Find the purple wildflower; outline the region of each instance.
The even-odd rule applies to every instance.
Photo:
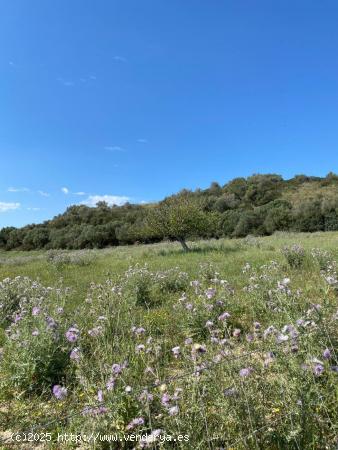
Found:
[[[112,373],[116,375],[119,375],[122,371],[122,366],[119,364],[114,363],[112,366]]]
[[[230,317],[230,314],[227,312],[225,312],[221,314],[218,318],[219,321],[224,321]]]
[[[324,369],[323,365],[319,364],[316,364],[313,369],[314,374],[315,376],[319,376],[323,373]]]
[[[206,297],[209,299],[213,298],[214,297],[216,293],[216,289],[212,288],[208,288],[205,292]]]
[[[174,407],[170,407],[168,410],[169,415],[172,416],[176,416],[179,412],[179,407],[177,406],[172,406]]]
[[[79,360],[81,356],[79,348],[74,348],[70,353],[70,359],[78,361]]]
[[[241,330],[237,328],[233,331],[233,336],[235,337],[239,337],[241,333]]]
[[[115,383],[115,379],[111,377],[112,378],[109,378],[106,384],[106,387],[108,391],[109,391],[113,390]]]
[[[127,426],[127,430],[131,430],[138,426],[140,426],[144,424],[144,419],[141,417],[137,417],[139,418],[134,418]]]
[[[170,401],[170,397],[168,393],[164,393],[162,396],[161,401],[162,405],[166,406],[166,407],[168,406]]]
[[[97,394],[97,398],[99,402],[103,402],[103,392],[102,390],[98,390]]]
[[[76,328],[72,327],[70,328],[69,328],[65,334],[66,339],[70,342],[73,343],[78,339],[79,330]]]
[[[32,315],[35,316],[39,315],[40,311],[41,311],[40,307],[39,307],[36,306],[32,308]]]
[[[66,388],[59,385],[54,385],[52,389],[53,395],[59,400],[63,400],[67,395],[67,390]]]
[[[332,358],[331,357],[331,352],[329,348],[326,348],[323,352],[323,358],[328,359]]]
[[[250,367],[246,368],[244,368],[240,370],[239,375],[243,378],[248,377],[251,373],[254,370]]]

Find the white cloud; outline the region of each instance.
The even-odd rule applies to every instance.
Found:
[[[77,192],[75,192],[74,195],[82,196],[86,195],[86,193],[81,191]]]
[[[119,146],[105,146],[104,149],[108,151],[112,151],[113,152],[118,151],[122,152],[126,150],[125,149]]]
[[[0,202],[0,213],[5,212],[12,210],[15,210],[21,207],[20,203],[16,203]]]
[[[38,211],[42,208],[36,207],[27,207],[27,210],[32,211]]]
[[[65,195],[69,194],[69,189],[66,187],[62,187],[61,190]]]
[[[41,196],[45,197],[49,197],[50,195],[50,194],[41,190],[38,191],[38,192]]]
[[[118,62],[121,62],[125,63],[127,62],[127,58],[120,56],[117,55],[113,57],[114,60]]]
[[[9,187],[8,190],[8,192],[29,192],[29,189],[25,187],[21,188]]]
[[[89,195],[87,199],[82,202],[82,204],[93,207],[94,206],[99,202],[102,201],[106,202],[109,206],[116,205],[120,206],[131,200],[130,198],[126,196],[104,195]]]
[[[137,139],[138,144],[139,143],[144,143],[142,144],[148,143],[148,140],[143,138],[141,138]]]
[[[61,83],[63,85],[67,87],[70,87],[75,85],[75,83],[74,82],[70,80],[66,80],[60,77],[56,79],[58,80],[57,81]]]

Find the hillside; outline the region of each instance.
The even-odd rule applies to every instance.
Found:
[[[171,197],[184,196],[199,204],[201,209],[210,220],[210,226],[202,232],[198,230],[190,236],[194,238],[244,237],[249,234],[258,235],[269,235],[276,231],[295,231],[306,232],[338,230],[338,175],[330,173],[324,178],[299,175],[287,181],[277,174],[255,175],[245,178],[236,178],[222,186],[214,181],[206,190],[198,189],[194,191],[184,190]],[[70,207],[63,213],[41,224],[28,225],[22,228],[7,227],[0,230],[0,248],[7,250],[17,249],[28,250],[47,248],[71,249],[94,248],[139,243],[149,243],[161,241],[163,236],[151,231],[145,226],[149,212],[157,208],[159,204],[126,204],[122,206],[109,206],[101,201],[95,208],[82,205],[75,205]]]

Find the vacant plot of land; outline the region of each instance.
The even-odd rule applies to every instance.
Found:
[[[336,265],[338,258],[338,233],[292,234],[280,233],[270,237],[196,242],[190,243],[191,251],[183,254],[179,244],[167,243],[145,246],[120,247],[102,250],[0,253],[0,341],[1,353],[0,430],[4,448],[11,448],[11,432],[22,439],[20,449],[34,446],[24,438],[31,431],[41,448],[151,448],[316,449],[333,448],[337,443],[337,360],[338,282]],[[77,443],[59,437],[65,433],[82,434]],[[132,434],[138,441],[130,442]]]

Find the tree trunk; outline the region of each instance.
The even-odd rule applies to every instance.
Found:
[[[178,238],[178,240],[182,246],[182,247],[184,251],[184,252],[188,252],[190,250],[186,243],[184,238]]]

